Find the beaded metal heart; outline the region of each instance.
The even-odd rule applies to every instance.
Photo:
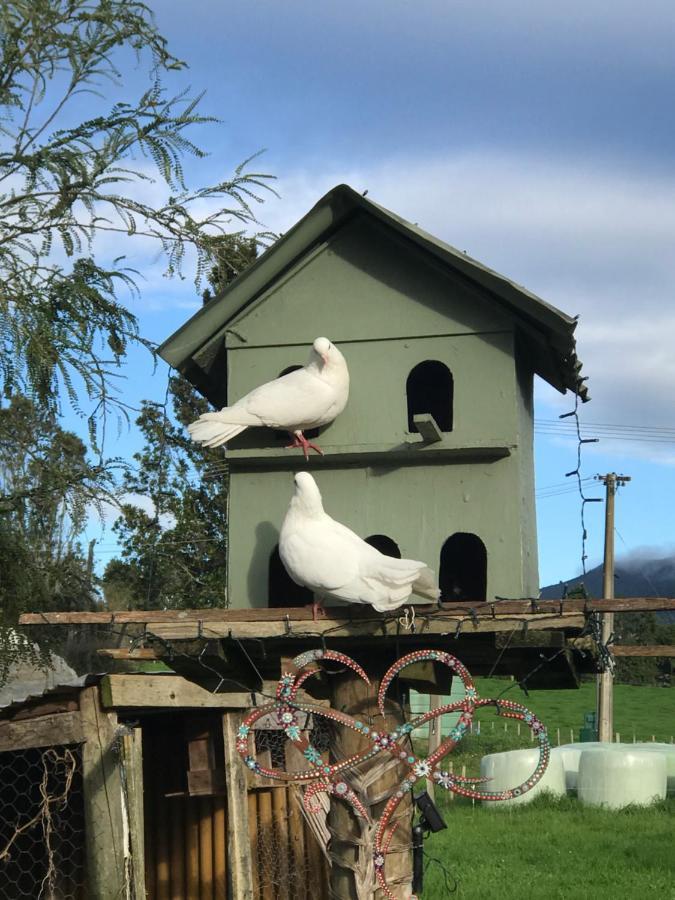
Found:
[[[439,787],[472,799],[492,801],[508,800],[529,791],[543,776],[549,761],[550,747],[545,727],[528,709],[512,701],[479,698],[469,672],[457,658],[441,650],[419,650],[406,655],[391,666],[382,679],[376,701],[383,718],[386,695],[392,680],[407,666],[423,661],[434,661],[448,666],[464,685],[465,696],[460,700],[424,713],[388,732],[378,732],[369,725],[341,712],[297,700],[298,690],[307,679],[320,670],[315,664],[321,660],[334,660],[350,668],[366,683],[370,682],[364,670],[351,658],[337,651],[312,650],[301,654],[292,661],[297,673],[283,674],[277,686],[276,701],[251,711],[240,726],[236,746],[245,763],[257,775],[285,781],[307,783],[303,802],[308,812],[316,813],[320,808],[314,799],[317,793],[328,793],[349,803],[358,815],[370,821],[369,814],[343,775],[345,771],[382,753],[387,753],[408,769],[408,773],[388,800],[376,828],[373,859],[376,878],[385,896],[391,900],[397,900],[387,885],[384,869],[387,855],[397,826],[389,824],[398,806],[420,778],[431,778]],[[539,757],[533,773],[518,786],[504,791],[486,791],[474,786],[490,779],[478,777],[464,777],[441,769],[440,764],[467,732],[477,708],[495,706],[498,715],[524,722],[531,730],[539,744]],[[328,765],[302,731],[297,720],[298,711],[329,719],[363,735],[370,741],[370,747],[344,760]],[[288,772],[261,766],[250,752],[253,725],[260,719],[275,713],[281,729],[303,754],[310,767],[300,771]],[[460,712],[458,721],[438,748],[426,758],[418,756],[401,745],[415,729],[441,716],[453,712]]]

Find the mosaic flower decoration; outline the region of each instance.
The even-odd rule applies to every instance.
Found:
[[[318,793],[328,793],[351,805],[357,815],[369,820],[369,814],[343,775],[352,767],[381,754],[389,754],[407,773],[389,799],[376,824],[373,861],[378,884],[386,900],[397,900],[386,882],[385,863],[396,824],[396,810],[420,778],[432,778],[440,788],[474,799],[496,801],[510,799],[528,791],[540,780],[548,764],[550,747],[545,727],[528,709],[513,701],[480,698],[467,670],[457,658],[441,650],[418,650],[399,659],[382,678],[376,701],[383,717],[386,694],[393,679],[407,666],[424,660],[434,660],[447,666],[462,681],[465,691],[464,698],[397,725],[392,731],[376,730],[342,712],[299,700],[298,692],[302,684],[319,670],[316,663],[322,660],[335,660],[352,670],[366,683],[371,684],[362,668],[349,657],[337,651],[313,650],[296,657],[293,662],[297,674],[283,673],[278,685],[276,702],[251,711],[238,731],[236,746],[246,765],[257,774],[266,777],[305,784],[304,803],[308,813],[318,813],[321,807],[314,801]],[[467,732],[478,709],[488,706],[495,708],[497,715],[525,722],[538,740],[539,758],[531,775],[517,787],[501,791],[489,791],[481,784],[488,779],[455,775],[441,769],[440,764]],[[286,736],[296,744],[311,767],[301,771],[285,772],[260,765],[248,752],[248,740],[251,727],[260,719],[274,712]],[[348,758],[326,763],[298,723],[297,712],[308,713],[315,721],[327,719],[368,738],[368,746]],[[460,717],[438,749],[426,759],[417,757],[409,745],[408,737],[415,729],[448,713],[459,713]]]

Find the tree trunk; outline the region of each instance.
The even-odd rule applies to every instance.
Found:
[[[348,803],[332,798],[327,824],[331,834],[330,848],[331,868],[330,884],[332,900],[372,900],[383,897],[375,879],[373,860],[375,833],[379,817],[388,799],[409,772],[385,752],[345,772],[344,776],[372,817],[372,824],[355,815]],[[390,731],[403,721],[403,711],[399,703],[387,700],[385,723],[377,707],[377,693],[385,667],[373,674],[369,665],[370,687],[351,670],[330,676],[332,707],[372,726],[375,731]],[[391,890],[397,898],[408,900],[412,893],[411,820],[411,799],[409,793],[398,807],[395,816],[399,824],[386,857],[385,874]],[[369,747],[371,743],[362,734],[337,725],[333,748],[334,761],[347,758]]]

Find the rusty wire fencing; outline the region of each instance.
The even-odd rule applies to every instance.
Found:
[[[73,747],[51,747],[0,753],[0,899],[5,900],[84,900],[85,863],[82,773],[80,749]]]

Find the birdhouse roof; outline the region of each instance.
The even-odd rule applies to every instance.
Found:
[[[212,301],[194,315],[159,347],[159,356],[184,374],[208,399],[221,406],[222,385],[216,390],[210,376],[211,363],[223,346],[226,329],[234,318],[315,247],[328,239],[356,215],[371,216],[442,263],[450,273],[479,289],[482,295],[513,316],[533,370],[562,393],[568,389],[579,395],[582,401],[589,399],[577,356],[574,335],[577,321],[526,289],[355,191],[347,185],[338,185],[321,198],[317,204]]]

